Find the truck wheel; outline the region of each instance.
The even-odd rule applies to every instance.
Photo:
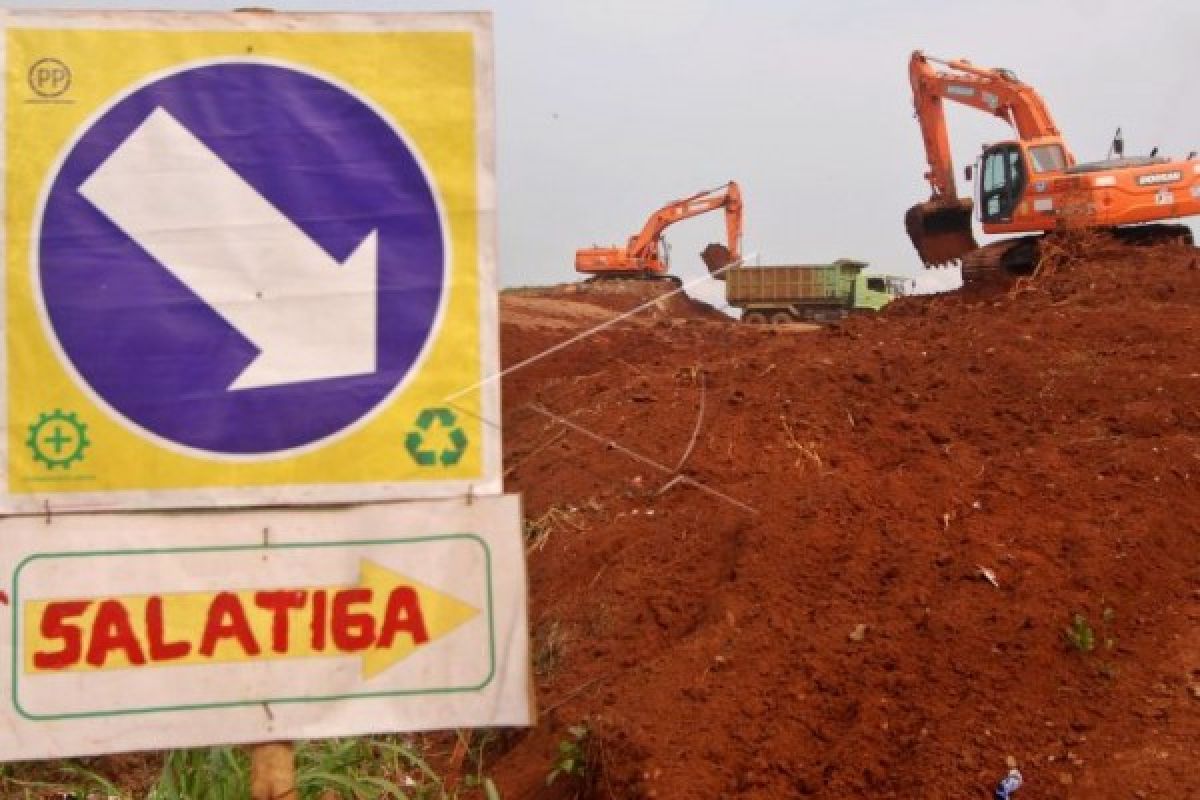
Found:
[[[783,311],[777,311],[771,315],[770,320],[772,324],[789,324],[795,322],[794,317],[789,312]]]
[[[766,315],[760,311],[748,311],[743,314],[742,321],[749,324],[764,324],[768,321]]]

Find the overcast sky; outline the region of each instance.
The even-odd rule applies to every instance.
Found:
[[[912,111],[906,64],[912,50],[1012,69],[1041,93],[1080,161],[1104,158],[1116,126],[1124,128],[1127,154],[1145,153],[1157,144],[1162,154],[1182,157],[1200,145],[1200,3],[1195,0],[1011,0],[1007,2],[846,0],[816,4],[792,0],[616,0],[585,2],[550,0],[367,2],[204,2],[168,3],[4,2],[9,7],[227,9],[252,3],[282,10],[492,10],[495,16],[498,128],[500,270],[503,286],[573,281],[573,250],[582,246],[623,242],[657,205],[735,178],[742,186],[746,209],[745,251],[759,254],[762,263],[804,263],[845,256],[868,260],[880,271],[913,274],[923,272],[901,225],[905,208],[928,196],[921,140]],[[680,223],[668,231],[676,273],[687,279],[704,274],[697,252],[725,234],[720,213]],[[958,170],[974,159],[982,143],[1011,137],[1007,125],[977,112],[955,108],[949,117]]]

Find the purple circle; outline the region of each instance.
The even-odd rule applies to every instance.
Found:
[[[267,454],[312,444],[353,424],[381,403],[412,370],[433,330],[443,292],[445,259],[442,222],[430,183],[406,142],[376,111],[342,88],[305,72],[271,64],[236,62],[193,67],[151,82],[115,104],[87,129],[67,155],[49,190],[37,241],[40,285],[50,326],[75,370],[95,393],[133,424],[180,445],[220,454]],[[80,194],[79,186],[159,107],[168,112],[340,264],[375,230],[378,236],[377,369],[372,374],[236,391],[227,388],[258,354],[258,349]]]

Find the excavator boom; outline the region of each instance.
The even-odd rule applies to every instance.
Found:
[[[965,60],[940,61],[917,51],[911,55],[909,70],[916,116],[919,122],[929,169],[925,176],[931,187],[931,199],[911,207],[905,215],[906,230],[922,261],[929,266],[954,262],[966,253],[978,248],[972,232],[972,200],[958,197],[943,102],[951,100],[993,115],[1013,125],[1024,139],[1059,137],[1059,131],[1043,101],[1036,91],[1022,82],[1009,70],[980,68]],[[935,64],[946,67],[940,71]]]
[[[651,214],[639,232],[631,236],[625,247],[595,247],[578,250],[575,259],[576,270],[582,273],[597,275],[661,275],[667,272],[668,264],[662,253],[662,237],[665,230],[674,223],[722,208],[725,214],[727,245],[714,245],[725,251],[712,256],[714,244],[705,249],[706,264],[712,258],[727,263],[739,258],[742,230],[743,208],[740,190],[736,182],[731,181],[723,186],[700,192],[665,205]]]

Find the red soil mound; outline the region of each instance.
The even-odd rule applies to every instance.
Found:
[[[513,374],[505,382],[505,460],[510,490],[524,492],[530,526],[531,614],[541,725],[514,738],[493,769],[504,797],[705,798],[984,798],[1015,758],[1031,798],[1200,797],[1200,490],[1200,277],[1195,250],[1165,248],[1065,264],[1027,291],[906,299],[881,314],[810,334],[677,319],[614,328]],[[568,726],[587,722],[588,781],[544,781]],[[505,324],[502,347],[511,364],[566,336]],[[1078,614],[1075,645],[1063,634]]]
[[[550,287],[510,289],[500,293],[501,318],[506,326],[529,329],[554,329],[585,328],[612,318],[617,314],[645,306],[643,310],[628,319],[630,325],[642,325],[663,320],[698,319],[727,322],[729,318],[709,305],[687,295],[673,279],[599,279]]]

